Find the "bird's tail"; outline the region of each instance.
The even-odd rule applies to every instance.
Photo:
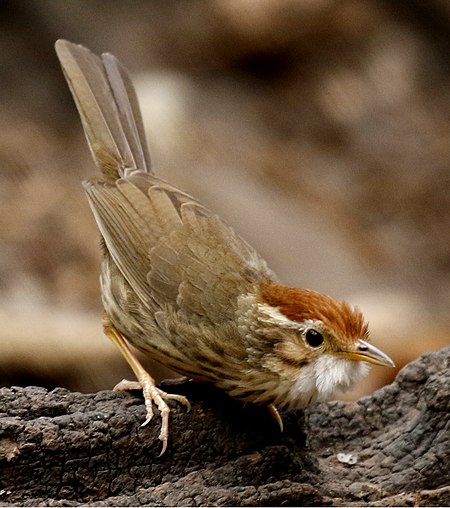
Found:
[[[116,179],[122,176],[126,168],[135,168],[151,173],[151,163],[141,114],[135,90],[126,70],[113,55],[106,53],[99,58],[85,47],[60,39],[54,45],[65,76],[80,114],[85,134],[95,162],[107,179]]]

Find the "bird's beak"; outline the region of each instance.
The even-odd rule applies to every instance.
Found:
[[[365,361],[377,365],[391,367],[395,367],[395,365],[391,358],[379,349],[367,342],[361,339],[357,339],[355,344],[355,348],[351,350],[347,351],[341,353],[341,356],[353,360]]]

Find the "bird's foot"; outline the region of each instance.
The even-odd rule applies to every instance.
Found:
[[[157,387],[152,377],[147,373],[141,375],[139,381],[133,381],[123,380],[114,387],[114,391],[135,390],[142,390],[144,397],[146,409],[146,419],[141,426],[147,425],[154,415],[153,406],[154,402],[160,411],[162,422],[159,439],[162,443],[162,449],[160,456],[166,451],[169,434],[169,421],[170,409],[166,401],[174,400],[186,406],[190,410],[190,404],[187,398],[181,395],[175,394],[169,394]]]

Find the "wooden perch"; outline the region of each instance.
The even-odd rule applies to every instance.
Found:
[[[156,505],[161,506],[224,505],[335,505],[380,506],[403,505],[450,505],[450,347],[426,355],[403,369],[393,384],[355,403],[336,402],[318,405],[305,411],[284,415],[285,429],[281,435],[276,423],[264,408],[245,406],[206,386],[192,383],[170,388],[189,397],[193,407],[189,413],[176,405],[172,406],[169,450],[160,458],[159,415],[146,427],[141,427],[145,413],[142,398],[135,394],[106,391],[93,394],[72,393],[64,389],[48,390],[35,387],[0,389],[0,505]]]

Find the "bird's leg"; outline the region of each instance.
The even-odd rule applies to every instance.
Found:
[[[278,410],[274,404],[269,404],[267,407],[271,415],[276,421],[280,427],[280,431],[283,432],[284,428],[283,421],[281,415],[280,415]]]
[[[142,389],[144,397],[147,414],[143,426],[149,423],[153,416],[153,402],[156,404],[161,414],[162,422],[159,438],[163,444],[160,456],[166,451],[169,433],[169,418],[170,410],[165,400],[175,400],[185,405],[190,409],[190,404],[187,398],[181,395],[173,394],[169,394],[156,387],[155,380],[151,377],[138,360],[125,339],[110,322],[106,317],[103,324],[104,333],[118,348],[132,369],[138,381],[131,381],[123,380],[114,387],[114,390],[118,391],[134,389]]]

